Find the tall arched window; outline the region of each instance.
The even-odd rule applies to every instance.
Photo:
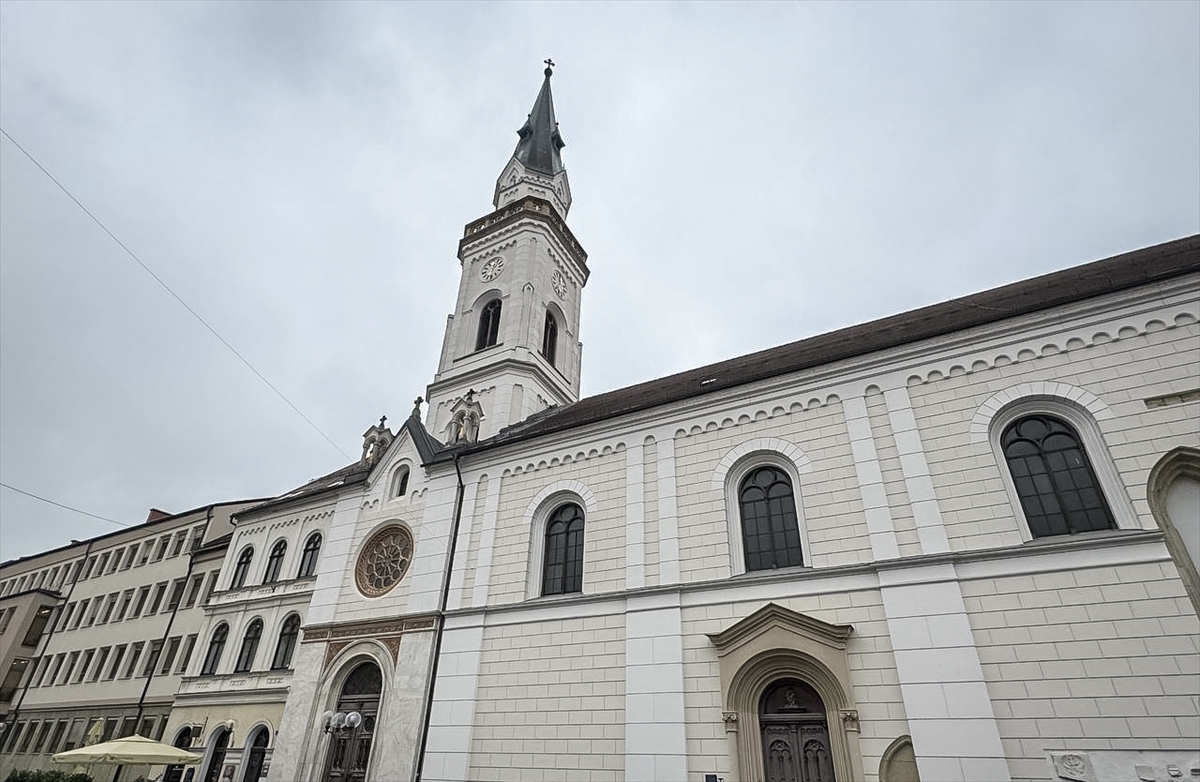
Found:
[[[558,332],[558,328],[557,323],[551,311],[547,309],[544,327],[543,338],[543,342],[541,354],[551,365],[555,365],[556,355],[556,347]]]
[[[311,577],[315,574],[322,542],[322,535],[318,532],[314,532],[308,539],[303,550],[299,570],[297,576],[299,578]]]
[[[548,595],[580,592],[582,588],[584,537],[584,515],[581,507],[573,502],[557,507],[547,520],[546,529],[542,595]]]
[[[404,496],[407,492],[410,475],[410,468],[406,465],[402,465],[396,471],[393,478],[393,484],[392,497],[398,497]]]
[[[222,623],[214,631],[200,671],[202,675],[216,674],[228,635],[229,628],[227,624]]]
[[[483,308],[480,318],[475,349],[480,350],[497,344],[498,334],[502,304],[499,298],[490,301]]]
[[[286,540],[279,540],[274,545],[269,556],[267,565],[263,580],[263,584],[270,584],[278,581],[284,557],[286,553],[287,545]]]
[[[263,623],[260,619],[254,619],[246,630],[236,663],[233,672],[247,672],[251,670],[262,633]]]
[[[793,487],[787,474],[775,466],[765,465],[750,472],[741,482],[738,493],[743,537],[746,571],[766,570],[802,565],[803,560]]]
[[[1102,493],[1094,471],[1075,428],[1060,418],[1043,414],[1034,414],[1021,417],[1007,426],[1001,434],[1000,443],[1033,538],[1116,528],[1113,516]]]
[[[282,627],[272,661],[271,670],[287,669],[291,667],[291,662],[298,638],[300,623],[300,616],[292,613],[285,621]]]
[[[230,585],[231,589],[240,588],[244,586],[248,575],[250,566],[253,558],[253,547],[248,546],[241,552],[235,566]]]

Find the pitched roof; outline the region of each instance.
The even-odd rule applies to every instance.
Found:
[[[1195,235],[944,302],[586,398],[569,405],[550,408],[504,430],[488,440],[443,451],[438,461],[540,436],[794,372],[1074,302],[1200,271],[1200,235]]]

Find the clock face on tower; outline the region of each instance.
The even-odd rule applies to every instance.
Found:
[[[482,266],[480,274],[482,280],[486,282],[493,280],[501,274],[504,268],[504,258],[496,257],[489,260]]]
[[[559,270],[555,270],[551,281],[553,289],[560,299],[564,299],[566,294],[567,288],[565,277]]]

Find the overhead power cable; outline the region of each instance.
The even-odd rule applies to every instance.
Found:
[[[235,356],[314,430],[347,460],[353,458],[343,450],[281,391],[195,310],[169,286],[94,214],[6,131],[0,126],[0,132],[92,220],[131,258]]]
[[[0,481],[0,486],[18,493],[63,509],[124,527],[131,527],[135,525],[119,521],[75,508],[18,488]]]

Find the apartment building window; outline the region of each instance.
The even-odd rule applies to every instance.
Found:
[[[183,651],[181,655],[177,673],[183,674],[186,670],[195,647],[198,636],[197,634],[192,634],[186,637],[183,647]]]
[[[173,585],[170,598],[167,606],[168,610],[173,610],[177,608],[182,600],[184,591],[187,583],[185,579],[181,578],[176,580]]]
[[[53,612],[53,605],[41,605],[38,609],[22,641],[22,645],[29,647],[36,647],[50,619]]]
[[[140,736],[154,740],[159,740],[153,736],[154,731],[155,717],[150,716],[143,719],[137,733]]]
[[[60,653],[55,656],[52,671],[45,681],[45,686],[53,686],[57,680],[66,657],[66,653]]]
[[[16,723],[15,727],[10,732],[0,736],[1,741],[6,735],[8,740],[4,747],[4,751],[13,751],[18,742],[18,738],[26,725],[25,721],[21,721]]]
[[[283,561],[286,554],[287,544],[285,540],[279,540],[274,545],[269,556],[266,569],[263,580],[263,584],[270,584],[278,581]]]
[[[113,593],[109,595],[105,605],[103,613],[99,621],[100,624],[104,624],[108,622],[112,616],[118,600],[120,596],[120,593]]]
[[[127,570],[131,568],[136,558],[138,548],[138,544],[132,544],[126,551],[124,561],[121,567],[122,570]]]
[[[49,737],[54,725],[53,720],[46,720],[42,724],[36,740],[33,745],[32,750],[32,754],[39,754],[42,752],[47,740]]]
[[[84,560],[80,559],[75,562],[71,579],[72,583],[79,581],[84,564]]]
[[[137,663],[145,643],[140,641],[132,644],[130,648],[130,654],[126,668],[122,678],[131,678],[136,670]]]
[[[172,550],[171,557],[176,557],[182,552],[187,540],[187,531],[183,530],[176,533]]]
[[[203,543],[204,531],[204,526],[193,528],[190,550],[194,551],[200,548]]]
[[[76,747],[83,738],[84,728],[86,724],[86,720],[82,718],[72,720],[71,725],[67,733],[66,739],[62,748],[62,752]]]
[[[251,670],[262,633],[263,623],[260,619],[256,619],[251,622],[245,633],[240,651],[234,668],[234,672],[247,672]]]
[[[6,631],[16,610],[15,606],[0,612],[0,635],[3,635]]]
[[[83,572],[80,580],[86,580],[90,578],[98,556],[94,555],[88,558]]]
[[[59,751],[66,729],[69,724],[68,720],[58,720],[55,725],[55,730],[45,750],[48,754],[53,754]]]
[[[145,541],[141,543],[141,555],[137,564],[139,567],[147,564],[152,554],[153,546],[153,541]]]
[[[140,589],[135,607],[129,618],[132,619],[140,616],[145,605],[150,592],[151,586],[145,586]]]
[[[127,648],[127,644],[122,644],[115,647],[113,651],[111,664],[105,680],[112,680],[117,677],[121,663]]]
[[[298,578],[305,578],[315,575],[319,557],[322,541],[322,537],[321,533],[317,532],[309,536],[302,553],[301,561],[298,573]]]
[[[100,555],[98,567],[96,569],[94,574],[96,578],[104,574],[110,555],[107,551]]]
[[[96,649],[89,649],[84,652],[82,660],[75,683],[82,683],[86,677],[87,673],[94,658]]]
[[[28,687],[36,687],[35,680],[43,676],[50,661],[48,657],[41,657],[34,659],[33,664],[28,677]]]
[[[19,753],[23,753],[27,752],[37,730],[40,725],[40,721],[31,721],[29,724],[18,750]]]
[[[115,732],[118,724],[118,718],[111,718],[104,721],[105,727],[101,737],[101,741],[107,741],[113,738]]]
[[[0,703],[6,703],[11,702],[30,663],[30,658],[15,658],[11,664],[9,669],[3,680],[0,683]]]
[[[167,588],[167,582],[161,582],[155,586],[153,598],[147,611],[147,615],[151,615],[158,612]]]
[[[101,608],[103,599],[101,597],[97,597],[92,602],[87,618],[85,626],[89,627],[93,625]]]
[[[60,616],[57,627],[61,631],[66,629],[76,606],[76,603],[72,602],[67,604]]]
[[[172,665],[180,647],[182,636],[177,636],[169,639],[167,644],[165,653],[163,656],[163,663],[159,671],[160,675],[165,675],[169,673]]]
[[[55,566],[50,570],[48,580],[48,588],[56,588],[56,580],[58,576],[59,571],[59,567]]]
[[[83,621],[90,603],[90,598],[86,598],[78,603],[78,610],[75,616],[71,629],[77,629]]]
[[[143,669],[142,676],[148,676],[152,675],[163,651],[164,643],[163,639],[156,639],[151,642],[147,656],[146,663]]]
[[[170,541],[170,535],[161,537],[158,541],[157,547],[155,551],[154,560],[156,562],[160,561],[165,557]]]
[[[124,554],[124,549],[118,549],[117,551],[113,552],[108,572],[111,574],[115,572],[119,569],[122,558]]]
[[[101,647],[98,652],[94,668],[89,681],[95,682],[100,680],[106,662],[112,647]]]
[[[123,738],[134,735],[137,722],[137,716],[133,717],[127,717],[122,721],[120,730],[116,738]]]
[[[229,628],[227,624],[223,623],[216,628],[213,634],[200,671],[201,675],[208,675],[215,674],[227,639]]]
[[[191,579],[190,586],[185,604],[185,608],[191,608],[195,606],[199,598],[204,582],[204,574],[194,574]]]
[[[67,684],[70,680],[80,655],[80,651],[73,651],[68,654],[67,661],[61,678],[58,684]]]
[[[45,681],[48,673],[52,668],[54,661],[54,655],[48,655],[41,658],[38,671],[36,681],[31,677],[31,687],[41,687]]]
[[[123,620],[133,599],[134,591],[133,589],[129,589],[122,593],[120,607],[113,621],[118,622]]]
[[[202,604],[207,603],[215,589],[219,576],[219,570],[215,570],[210,572],[202,600]]]
[[[235,589],[243,587],[249,572],[249,568],[252,561],[254,552],[253,547],[246,547],[240,554],[236,563],[231,580],[230,588]]]
[[[280,633],[271,666],[271,670],[281,670],[290,668],[295,647],[298,639],[300,624],[300,617],[296,614],[292,614],[285,620]]]

